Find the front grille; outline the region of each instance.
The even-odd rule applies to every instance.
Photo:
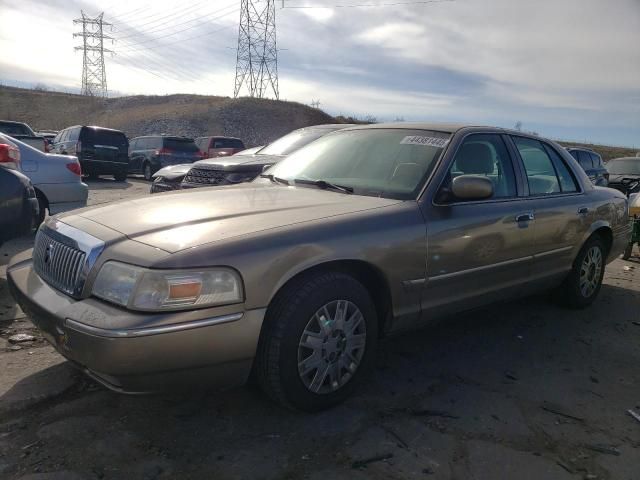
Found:
[[[187,183],[211,185],[219,185],[228,183],[226,180],[227,176],[226,172],[218,170],[204,169],[194,167],[190,169],[185,177],[184,182]]]
[[[70,295],[76,294],[79,286],[81,273],[85,263],[86,255],[84,251],[72,246],[73,241],[67,241],[66,237],[55,232],[47,234],[41,228],[36,236],[33,254],[33,262],[36,273],[46,282],[55,288]]]

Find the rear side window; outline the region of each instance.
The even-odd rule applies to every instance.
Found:
[[[591,157],[589,153],[590,152],[580,151],[578,153],[578,161],[582,168],[586,170],[593,168],[592,158]]]
[[[198,147],[192,139],[172,138],[163,138],[163,147],[172,150],[184,152],[198,152]]]
[[[569,168],[560,156],[551,146],[544,144],[545,150],[552,160],[560,182],[561,189],[563,193],[570,193],[578,191],[578,187],[575,179]]]
[[[10,136],[17,135],[22,135],[31,136],[31,133],[26,126],[18,123],[10,123],[0,122],[0,132],[4,133]]]
[[[67,139],[69,141],[77,141],[79,138],[80,128],[73,128],[69,130],[69,133]]]
[[[85,128],[82,137],[83,142],[95,145],[101,145],[114,146],[123,149],[128,149],[128,142],[126,137],[123,132],[109,130]]]
[[[215,139],[214,141],[213,148],[221,148],[240,149],[244,149],[244,144],[238,139],[227,139],[221,138],[223,139]]]
[[[557,193],[561,192],[560,183],[553,164],[542,143],[536,140],[522,137],[512,137],[522,159],[527,176],[529,187],[530,195],[544,195]]]

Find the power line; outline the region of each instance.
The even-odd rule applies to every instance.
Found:
[[[454,2],[456,0],[433,0],[411,1],[384,3],[351,4],[329,5],[303,5],[285,6],[283,0],[281,8],[290,9],[315,9],[338,8],[356,8],[381,7],[411,5],[424,5],[436,3]]]
[[[251,97],[263,98],[267,96],[268,91],[271,90],[277,100],[279,96],[277,62],[277,52],[275,10],[275,0],[266,0],[265,8],[259,8],[256,0],[241,0],[241,11],[239,27],[234,94],[234,98],[238,97],[243,86],[247,89]]]
[[[112,24],[103,21],[104,12],[94,18],[88,17],[81,9],[81,18],[73,19],[73,24],[82,24],[82,32],[73,33],[73,37],[82,37],[83,41],[82,46],[76,46],[74,50],[83,50],[82,95],[107,97],[108,96],[104,56],[104,52],[112,53],[112,51],[104,48],[104,40],[113,40],[112,37],[103,34],[103,26],[107,26]]]

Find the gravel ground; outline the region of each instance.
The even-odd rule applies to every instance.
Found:
[[[351,479],[368,478],[415,479],[638,479],[640,470],[640,423],[627,413],[628,409],[640,410],[640,257],[628,261],[616,260],[608,268],[600,298],[591,308],[579,312],[554,306],[545,296],[524,299],[449,319],[436,327],[381,341],[376,370],[353,398],[331,411],[313,415],[295,413],[278,408],[253,387],[227,392],[185,391],[169,396],[129,397],[112,393],[79,375],[43,340],[8,295],[4,271],[10,255],[29,247],[33,238],[23,238],[0,247],[0,478],[40,479],[201,478],[232,479]],[[148,183],[131,178],[126,184],[107,181],[91,182],[90,204],[97,204],[148,192]],[[14,345],[7,338],[21,332],[35,339]]]

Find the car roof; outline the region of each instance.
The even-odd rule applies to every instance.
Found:
[[[609,160],[609,162],[616,160],[634,160],[640,162],[640,157],[620,157],[616,158]]]
[[[391,122],[387,123],[381,123],[361,125],[355,125],[349,129],[404,129],[427,130],[443,132],[449,133],[453,133],[464,128],[470,128],[475,127],[480,128],[490,128],[506,132],[523,133],[498,127],[493,127],[484,125],[457,123],[427,122]]]
[[[209,138],[223,139],[236,140],[240,140],[241,142],[241,139],[237,137],[224,136],[218,135],[210,135],[208,136],[204,136],[196,137],[196,139]]]
[[[8,124],[21,125],[26,125],[26,123],[22,122],[13,121],[5,120],[0,120],[0,123]]]
[[[575,146],[569,146],[564,148],[567,150],[580,150],[587,151],[593,153],[597,153],[592,149],[587,147]]]

